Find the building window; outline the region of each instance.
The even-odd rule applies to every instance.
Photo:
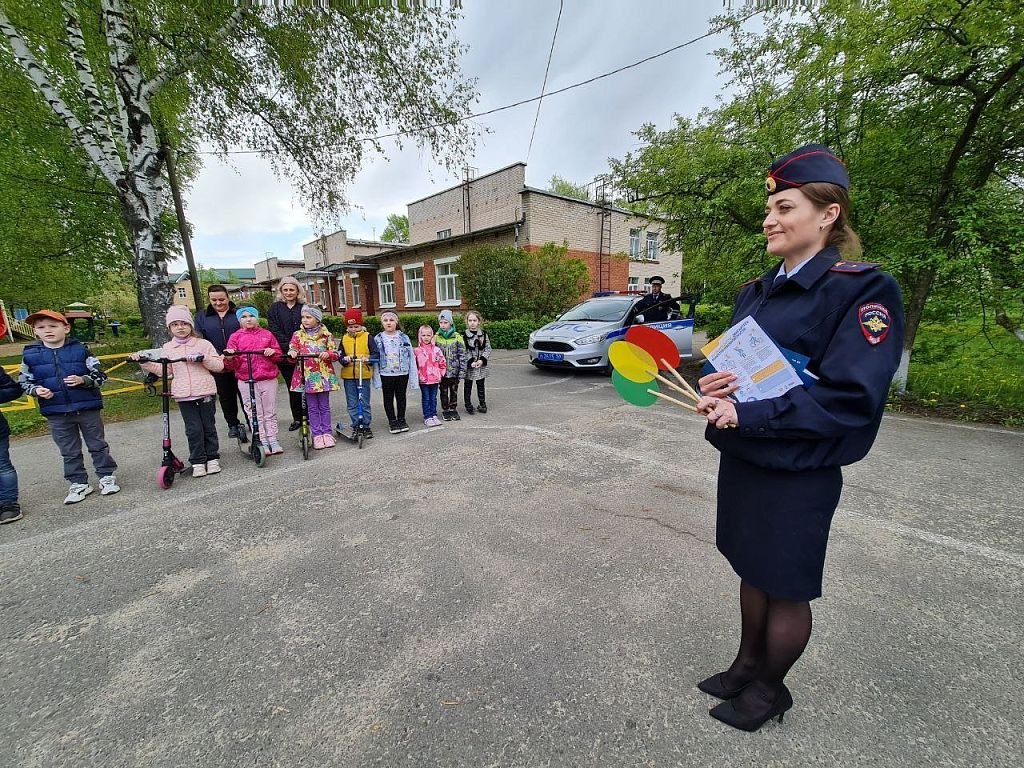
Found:
[[[641,244],[640,237],[640,229],[630,229],[629,238],[629,258],[636,260],[640,259],[640,248]]]
[[[451,237],[451,229],[449,228],[437,232],[437,238],[438,240],[442,239],[446,239]]]
[[[658,259],[658,233],[648,233],[646,240],[646,260],[653,261]]]
[[[379,291],[379,300],[380,306],[395,306],[395,281],[394,268],[378,273]]]
[[[651,278],[647,276],[644,280],[644,293],[651,293]]]
[[[456,258],[442,263],[435,263],[437,294],[437,305],[455,305],[461,303],[461,295],[459,289]]]
[[[630,291],[639,291],[639,277],[635,276],[628,277],[627,289]]]
[[[183,287],[179,287],[177,290],[177,294],[179,298],[183,299],[187,299],[187,290]]]
[[[421,264],[417,266],[409,266],[403,267],[405,294],[405,302],[406,306],[424,306],[424,287],[423,268]]]
[[[353,301],[351,306],[356,307],[361,306],[360,285],[359,278],[354,276],[351,280]]]

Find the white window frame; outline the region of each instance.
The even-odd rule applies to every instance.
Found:
[[[457,298],[453,299],[442,299],[441,291],[442,281],[442,277],[438,267],[452,265],[458,262],[459,256],[441,259],[435,260],[433,264],[435,272],[435,291],[437,302],[437,306],[458,306],[462,304],[461,293],[458,283],[458,273],[456,272],[452,275],[445,275],[445,278],[454,277],[455,281],[454,291]]]
[[[637,260],[641,259],[641,243],[640,228],[631,228],[629,231],[629,258],[632,260]]]
[[[397,306],[395,295],[395,267],[378,270],[379,307],[384,308],[393,308]],[[386,298],[388,293],[390,293],[390,301]],[[388,282],[383,279],[387,277],[391,278]],[[390,286],[390,291],[386,291],[386,286]]]
[[[353,300],[352,307],[356,308],[361,307],[361,292],[360,277],[350,278]]]
[[[658,238],[659,236],[657,232],[648,232],[646,238],[646,248],[644,254],[646,261],[657,261],[659,257],[658,242]]]
[[[651,283],[652,277],[644,277],[644,283],[643,288],[645,293],[651,293]]]
[[[405,307],[421,307],[425,306],[425,290],[424,292],[425,281],[423,272],[424,268],[424,262],[420,262],[402,265],[404,288]],[[414,301],[409,300],[411,294],[410,287],[410,283],[418,283],[420,300]],[[420,276],[417,278],[410,278],[408,272],[416,269],[420,270]]]
[[[178,298],[184,299],[188,299],[186,287],[180,286],[182,287],[178,287],[177,292]]]
[[[641,279],[637,276],[629,276],[627,279],[627,290],[632,291],[640,291],[639,281]]]
[[[452,236],[452,232],[451,227],[443,230],[437,231],[436,239],[441,240],[450,238]]]

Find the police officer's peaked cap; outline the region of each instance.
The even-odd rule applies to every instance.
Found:
[[[769,195],[786,189],[797,188],[807,183],[822,182],[835,184],[845,189],[849,189],[849,176],[845,165],[832,152],[828,147],[818,144],[807,144],[778,159],[772,164],[764,184]]]
[[[653,284],[657,283],[663,285],[665,282],[664,278],[658,275],[650,277],[650,283]]]

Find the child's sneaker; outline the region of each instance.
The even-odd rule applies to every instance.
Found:
[[[456,421],[462,420],[459,413],[458,410],[454,409],[451,412],[451,418]]]
[[[8,502],[0,505],[0,524],[6,524],[21,520],[23,516],[20,506],[18,502]]]
[[[206,474],[215,474],[220,473],[222,469],[220,463],[219,459],[212,459],[207,462],[206,469]]]
[[[481,401],[477,408],[478,413],[483,414],[487,414],[487,406],[485,402]]]
[[[319,450],[325,447],[324,441],[324,437],[321,435],[314,435],[312,438],[312,445],[315,450]]]
[[[192,464],[192,477],[202,477],[208,474],[207,465],[205,464]]]
[[[409,431],[409,426],[405,419],[400,419],[398,426],[398,432],[403,433]]]
[[[369,426],[365,426],[362,430],[365,439],[369,439],[374,437],[374,434]]]
[[[435,415],[435,416],[431,417],[431,426],[437,427],[442,426],[441,419]]]
[[[392,434],[397,434],[401,431],[399,428],[399,422],[396,420],[389,422],[389,432]]]
[[[471,403],[467,402],[465,405],[465,409],[467,413],[467,414],[472,415],[475,413],[475,409]]]
[[[442,412],[442,416],[445,422],[446,421],[450,421],[452,418],[451,412],[449,410],[445,410],[443,411]]]
[[[337,444],[334,436],[329,433],[322,435],[323,442],[325,448],[329,447],[333,447]]]
[[[114,475],[111,475],[100,478],[99,483],[101,495],[105,496],[118,493],[121,489],[117,483]]]
[[[80,502],[87,496],[92,493],[94,489],[88,483],[74,483],[70,485],[67,496],[64,500],[64,504],[71,504]]]
[[[267,454],[274,455],[281,454],[284,452],[281,444],[276,440],[271,440],[267,448]]]

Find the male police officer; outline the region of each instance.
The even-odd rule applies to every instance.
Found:
[[[650,278],[651,292],[644,296],[636,305],[636,314],[644,314],[644,323],[660,322],[668,320],[670,311],[678,312],[680,308],[677,300],[662,292],[661,288],[665,282],[663,277],[656,275]]]

